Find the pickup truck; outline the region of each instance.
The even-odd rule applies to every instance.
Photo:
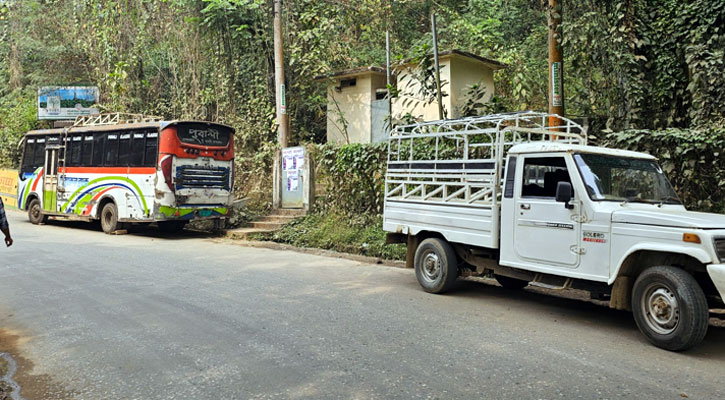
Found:
[[[700,343],[708,330],[709,309],[722,307],[725,296],[725,215],[686,211],[655,158],[647,154],[587,145],[586,129],[571,120],[547,113],[519,112],[397,126],[389,136],[383,223],[389,243],[408,243],[407,265],[414,267],[417,280],[426,292],[441,293],[451,290],[460,276],[493,276],[503,288],[520,289],[530,284],[560,289],[580,289],[590,291],[592,298],[609,301],[609,307],[631,311],[640,330],[653,345],[673,351],[685,350]],[[560,123],[550,127],[551,116]]]

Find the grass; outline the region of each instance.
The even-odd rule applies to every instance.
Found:
[[[406,252],[405,244],[385,245],[385,233],[382,229],[382,215],[363,215],[349,216],[333,213],[316,213],[299,218],[275,232],[257,235],[257,239],[266,240],[293,245],[298,247],[317,248],[347,253],[376,257],[391,260],[404,260]]]

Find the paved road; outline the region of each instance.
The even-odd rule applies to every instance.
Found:
[[[0,348],[12,351],[21,371],[18,379],[27,398],[154,399],[448,398],[544,399],[599,398],[708,399],[725,398],[725,328],[712,328],[701,347],[686,353],[671,353],[649,346],[638,332],[630,315],[578,300],[543,295],[533,290],[510,292],[491,284],[464,281],[457,292],[444,296],[429,295],[419,290],[412,271],[293,252],[241,247],[230,242],[186,235],[167,239],[155,234],[109,236],[77,224],[30,225],[21,213],[8,213],[16,243],[11,249],[0,249]]]

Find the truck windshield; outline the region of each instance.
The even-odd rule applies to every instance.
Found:
[[[681,204],[670,183],[656,161],[652,160],[619,157],[596,154],[575,154],[574,157],[588,193],[591,199],[597,201],[617,201],[640,202],[658,204]]]

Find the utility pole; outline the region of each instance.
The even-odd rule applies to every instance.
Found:
[[[386,86],[387,90],[388,110],[388,125],[389,123],[388,134],[392,129],[392,94],[390,89],[391,87],[391,68],[390,45],[390,32],[389,27],[386,31]]]
[[[562,16],[562,5],[561,0],[549,0],[549,5],[547,14],[548,18],[548,23],[549,71],[549,113],[565,117],[563,83],[563,52],[561,44],[563,39],[561,26]],[[549,117],[549,126],[561,126],[563,122],[561,119],[554,117]]]
[[[440,69],[438,56],[437,35],[436,22],[436,18],[435,13],[431,12],[431,24],[433,43],[433,50],[435,69],[435,76],[437,92],[437,98],[439,114],[439,119],[442,120],[443,118],[444,112],[442,100],[441,84],[440,75]]]
[[[289,120],[286,108],[287,104],[286,97],[284,69],[283,37],[281,16],[282,10],[282,0],[274,0],[274,43],[275,65],[276,108],[276,113],[278,128],[278,132],[277,136],[278,142],[283,148],[288,146],[289,130]]]

